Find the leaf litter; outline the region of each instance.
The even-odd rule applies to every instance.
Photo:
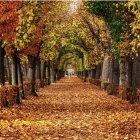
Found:
[[[97,86],[87,83],[86,84],[76,77],[70,78],[72,79],[64,78],[56,83],[46,87],[44,89],[40,89],[39,97],[27,96],[26,100],[23,100],[21,105],[16,105],[12,107],[2,109],[0,112],[0,140],[140,140],[140,117],[139,106],[138,104],[132,105],[128,102],[120,99],[114,96],[109,96],[105,91],[98,88]]]

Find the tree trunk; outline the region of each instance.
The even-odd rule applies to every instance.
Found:
[[[16,96],[16,103],[19,104],[20,102],[20,97],[18,85],[18,61],[17,63],[18,58],[16,54],[14,54],[12,58],[12,85],[15,85],[16,87],[16,91],[17,95]]]
[[[28,78],[31,83],[30,91],[31,95],[36,96],[37,96],[37,94],[35,88],[36,81],[35,77],[36,65],[36,58],[30,55],[29,57],[28,55],[28,68],[29,66],[28,71]]]
[[[55,84],[57,80],[57,70],[58,69],[54,68],[54,80]]]
[[[119,64],[118,60],[111,60],[109,66],[109,83],[110,83],[107,89],[108,94],[111,95],[113,94],[114,85],[119,86],[119,74],[120,76],[119,71]]]
[[[130,103],[134,103],[136,101],[137,97],[137,88],[140,88],[140,48],[138,48],[138,57],[135,58],[133,62],[132,69],[132,75],[131,73],[132,77],[132,92],[130,100]]]
[[[120,85],[124,85],[128,86],[128,62],[124,60],[120,60],[119,62],[120,74],[120,78],[119,83]]]
[[[110,61],[108,56],[106,56],[103,62],[103,65],[101,79],[103,81],[108,81],[109,75],[109,67]]]
[[[80,71],[80,76],[82,79],[82,71]]]
[[[109,79],[109,69],[110,61],[108,55],[106,55],[104,59],[102,68],[101,81],[102,81],[101,84],[101,88],[104,88],[104,82],[107,81],[108,83]]]
[[[140,88],[140,53],[139,51],[139,56],[134,59],[134,61],[133,66],[134,64],[133,71],[135,79],[136,88]]]
[[[20,59],[18,57],[18,80],[19,86],[21,83],[21,98],[24,99],[25,99],[25,96],[23,84],[23,74],[21,68]]]
[[[2,43],[1,41],[0,43],[0,84],[4,85],[5,83],[5,78],[4,65],[4,57],[5,53],[4,48],[1,47]]]
[[[114,65],[113,60],[110,60],[109,67],[109,83],[113,83],[113,67]]]
[[[53,65],[50,70],[51,78],[51,82],[52,84],[54,80],[53,77],[54,79],[53,70]]]
[[[82,75],[82,80],[84,80],[84,72],[83,69],[81,75],[82,73],[81,77]]]
[[[89,70],[88,72],[88,76],[91,80],[92,76],[92,70]]]
[[[12,62],[12,73],[11,71],[12,75],[12,85],[15,85],[16,83],[16,77],[15,79],[16,75],[16,71],[15,73],[16,69],[17,66],[14,65],[17,65],[15,61],[15,59],[13,55]]]
[[[92,69],[92,78],[95,79],[96,75],[96,69]]]
[[[88,74],[88,70],[85,70],[85,73],[84,82],[87,82]]]
[[[136,68],[137,70],[137,63],[135,59],[132,66],[132,84],[131,82],[132,86],[132,91],[130,99],[130,103],[132,104],[135,103],[136,93],[136,86],[137,88],[136,83],[136,79],[137,75],[136,70],[137,72]]]
[[[119,84],[119,75],[120,77],[119,68],[119,64],[118,60],[113,60],[113,64],[112,67],[113,65],[112,69],[113,71],[112,72],[113,76],[112,79],[113,77],[112,82],[114,84]]]
[[[46,78],[46,63],[43,61],[41,61],[41,87],[43,88],[45,84],[44,82]]]
[[[6,56],[6,66],[8,77],[8,81],[10,85],[12,84],[11,71],[9,60],[8,56],[7,58]]]
[[[50,63],[50,59],[48,62],[48,85],[52,84],[51,83],[51,72]]]
[[[101,73],[101,64],[100,64],[96,66],[96,77],[95,75],[96,79],[100,79]]]
[[[120,86],[122,84],[127,86],[128,87],[132,87],[132,77],[133,73],[132,75],[133,64],[132,60],[128,60],[130,61],[125,61],[121,63],[123,64],[120,63]],[[124,66],[121,67],[122,64]],[[125,75],[122,75],[123,74]]]
[[[128,99],[126,100],[130,99],[129,96],[131,95],[128,95],[128,89],[130,93],[129,81],[129,77],[128,79],[129,73],[129,62],[125,60],[120,60],[119,62],[120,74],[119,87],[120,87],[119,90],[119,94],[122,99]]]
[[[56,70],[55,66],[53,66],[52,71],[53,82],[55,83],[56,81]]]
[[[36,62],[37,66],[36,64],[36,79],[40,79],[41,81],[41,62],[39,58],[38,58]]]
[[[133,72],[132,74],[133,66],[133,61],[131,59],[128,63],[128,70],[127,74],[128,72],[127,83],[128,81],[127,85],[130,87],[132,87],[132,80]]]
[[[23,67],[23,74],[24,80],[27,80],[28,79],[27,75],[28,71],[28,67],[26,62],[24,62]]]

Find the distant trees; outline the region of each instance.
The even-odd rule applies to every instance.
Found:
[[[102,68],[103,72],[101,73],[105,73],[104,70],[109,72],[108,78],[104,79],[103,81],[104,83],[104,80],[112,83],[114,80],[109,81],[110,74],[113,74],[111,79],[113,78],[115,73],[118,73],[115,81],[118,81],[118,76],[119,78],[119,82],[116,82],[113,84],[117,84],[124,88],[124,91],[119,91],[122,92],[120,96],[123,98],[127,98],[126,96],[130,96],[128,97],[133,103],[135,99],[136,101],[136,88],[140,88],[137,86],[139,82],[138,78],[135,78],[139,75],[138,70],[139,64],[136,64],[139,57],[139,36],[138,34],[140,33],[138,27],[140,22],[137,16],[140,11],[139,9],[140,3],[138,2],[132,1],[130,1],[126,2],[85,2],[86,7],[89,12],[103,18],[107,24],[108,28],[110,32],[111,39],[110,46],[110,54],[111,58],[112,59],[108,60],[108,65],[110,62],[111,68],[109,65],[108,69],[103,68],[105,67],[106,57],[102,65]],[[111,84],[111,89],[113,93],[113,90],[114,86]],[[128,92],[129,95],[126,95],[127,93]],[[112,72],[110,71],[112,68]],[[126,90],[129,89],[129,91]]]

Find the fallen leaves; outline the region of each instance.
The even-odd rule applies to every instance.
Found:
[[[117,97],[106,95],[105,91],[101,90],[97,87],[88,83],[82,83],[80,79],[76,78],[64,78],[57,83],[40,90],[39,97],[34,97],[28,96],[28,98],[19,105],[1,110],[0,115],[0,136],[2,140],[18,139],[23,140],[27,139],[28,140],[85,140],[140,140],[140,128],[138,122],[140,120],[140,116],[138,119],[138,110],[136,113],[136,106],[130,105],[127,101],[123,101]]]

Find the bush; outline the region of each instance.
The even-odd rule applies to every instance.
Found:
[[[16,97],[16,86],[10,85],[5,85],[7,86],[2,86],[0,89],[0,93],[1,107],[5,107],[14,105]]]
[[[97,85],[97,80],[96,79],[92,79],[91,82],[92,84]]]
[[[29,81],[24,81],[23,84],[25,95],[28,94],[30,94],[30,90],[31,84]]]
[[[9,106],[14,105],[16,98],[17,87],[13,85],[9,85],[8,87],[7,85],[7,98],[8,104]]]
[[[108,83],[108,86],[106,88],[108,95],[113,95],[118,96],[119,94],[119,85],[118,84],[114,84]]]
[[[7,107],[8,106],[7,95],[7,88],[5,86],[1,86],[0,89],[0,107]]]
[[[41,83],[40,79],[37,79],[36,82],[36,91],[38,92],[41,87]]]
[[[102,81],[101,84],[101,88],[105,90],[106,90],[108,86],[110,83],[107,81]]]
[[[113,91],[113,95],[118,96],[119,96],[119,84],[114,84],[112,88],[114,89],[112,89]]]
[[[97,86],[101,88],[101,80],[99,79],[97,79]]]
[[[13,85],[8,85],[6,84],[5,86],[1,86],[0,89],[0,107],[6,107],[11,106],[15,104],[16,98],[17,87]],[[25,81],[24,80],[23,85],[25,96],[28,94],[30,94],[30,90],[31,84],[29,81]],[[36,80],[36,91],[40,91],[39,90],[41,86],[41,82],[38,78],[38,80]],[[21,96],[22,87],[21,83],[18,87],[20,95],[21,98]]]
[[[121,97],[121,98],[126,100],[130,100],[131,92],[132,94],[132,89],[131,88],[124,85],[119,85],[119,97]]]

